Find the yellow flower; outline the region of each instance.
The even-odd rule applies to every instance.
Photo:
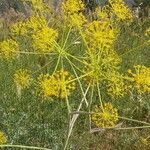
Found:
[[[41,75],[38,79],[38,86],[40,94],[41,96],[42,94],[44,98],[46,98],[50,96],[54,96],[58,97],[65,98],[71,94],[71,91],[75,89],[75,84],[74,82],[70,82],[73,78],[67,71],[61,70],[59,71],[58,71],[52,75],[50,76],[49,74],[45,75]]]
[[[85,17],[81,11],[85,10],[84,9],[84,5],[82,1],[80,0],[65,0],[62,4],[62,13],[63,11],[65,21],[68,26],[80,28],[84,25],[87,21]]]
[[[98,8],[100,7],[96,8],[96,9],[95,13],[97,17],[97,19],[101,20],[105,21],[103,20],[108,21],[110,20],[110,16],[112,15],[110,9],[111,8],[107,6],[107,5],[102,8]]]
[[[22,36],[26,38],[31,45],[34,51],[43,53],[50,52],[53,50],[54,46],[54,42],[57,38],[58,36],[58,32],[56,30],[49,27],[48,26],[46,18],[35,15],[37,16],[32,16],[29,18],[24,22],[20,22],[13,25],[11,29],[11,33],[16,36]],[[30,42],[31,40],[31,44]]]
[[[25,36],[27,34],[27,30],[26,25],[23,21],[19,21],[21,22],[18,22],[12,25],[10,31],[11,29],[11,33],[15,36]]]
[[[85,81],[88,83],[94,83],[99,82],[103,80],[103,74],[102,67],[97,59],[98,58],[92,59],[86,61],[86,63],[89,65],[85,66],[85,73],[89,73],[88,76],[85,77]]]
[[[102,58],[102,64],[104,69],[109,71],[112,72],[115,68],[115,70],[119,68],[119,64],[120,65],[122,60],[115,50],[112,49],[110,50],[107,52],[108,51],[101,53],[103,54],[101,60]]]
[[[132,20],[132,16],[133,18],[132,13],[131,11],[128,7],[124,2],[123,0],[109,0],[109,2],[111,5],[113,13],[121,20]]]
[[[57,31],[53,29],[48,27],[46,27],[42,28],[43,29],[37,31],[36,33],[32,35],[32,45],[34,49],[35,50],[39,52],[51,52],[53,50],[54,46],[54,42],[58,36],[58,32]]]
[[[39,94],[43,96],[45,98],[49,97],[50,96],[54,96],[58,94],[57,85],[56,87],[57,81],[53,80],[53,78],[48,74],[45,75],[40,75],[38,78],[37,86],[39,91]]]
[[[107,88],[108,94],[112,96],[114,98],[119,98],[124,96],[125,95],[127,90],[127,86],[126,86],[123,78],[122,75],[121,75],[117,72],[110,72],[107,78],[108,79]]]
[[[85,17],[82,13],[76,14],[78,13],[73,13],[75,14],[72,14],[67,17],[66,18],[66,23],[70,24],[68,25],[72,27],[76,27],[80,29],[83,27],[83,26],[87,21]]]
[[[117,53],[113,50],[109,50],[108,52],[105,51],[101,52],[101,56],[97,56],[93,55],[93,56],[88,58],[86,62],[87,66],[86,64],[85,69],[86,74],[87,72],[90,74],[85,77],[86,81],[93,83],[98,82],[100,82],[104,80],[109,77],[109,75],[113,72],[115,71],[113,70],[118,70],[119,66],[121,62],[121,60]]]
[[[43,27],[47,27],[47,23],[46,18],[42,17],[41,17],[37,15],[38,16],[31,16],[26,22],[26,27],[29,33],[33,33],[39,31],[37,30],[41,30]]]
[[[14,81],[17,87],[20,87],[22,89],[27,88],[30,84],[31,79],[29,74],[27,70],[25,70],[19,69],[19,71],[18,69],[14,75]]]
[[[11,33],[15,36],[31,36],[31,34],[35,33],[40,30],[44,28],[45,27],[47,27],[47,23],[46,18],[38,16],[39,15],[36,15],[34,16],[29,17],[27,20],[23,21],[25,22],[21,21],[16,23],[11,26]]]
[[[6,39],[8,40],[5,40],[1,42],[0,43],[0,53],[2,57],[2,58],[6,59],[15,58],[13,57],[17,56],[17,54],[19,50],[19,46],[17,42],[11,39]]]
[[[116,123],[118,120],[118,113],[116,108],[113,108],[112,104],[110,103],[105,103],[102,109],[102,106],[100,106],[96,105],[93,111],[92,118],[91,118],[93,122],[96,126],[101,128],[110,127],[115,127]]]
[[[82,1],[80,0],[65,0],[62,4],[62,9],[64,13],[69,14],[78,13],[80,11],[84,10],[84,5]]]
[[[137,92],[142,94],[142,93],[146,92],[150,92],[150,68],[146,67],[142,65],[136,65],[138,66],[134,66],[135,72],[134,74],[131,70],[128,70],[128,72],[131,76],[133,83],[133,88],[134,86],[137,90]]]
[[[47,4],[42,0],[22,0],[20,1],[26,2],[30,2],[32,5],[34,11],[38,11],[44,13],[50,11],[50,7],[47,5],[49,4]]]
[[[85,38],[87,41],[89,45],[93,50],[93,51],[97,49],[95,48],[102,49],[107,49],[111,47],[112,47],[112,44],[113,46],[115,39],[116,41],[117,33],[118,31],[112,27],[111,26],[110,22],[108,21],[94,21],[86,28],[85,33]]]
[[[68,97],[75,88],[75,84],[74,80],[72,83],[71,81],[73,78],[72,74],[71,76],[69,72],[62,69],[59,71],[58,71],[52,76],[53,80],[57,81],[58,95],[55,96],[59,97],[60,96],[62,98],[66,98],[67,95]]]
[[[0,132],[0,145],[5,144],[7,142],[7,138],[5,134],[1,131]]]

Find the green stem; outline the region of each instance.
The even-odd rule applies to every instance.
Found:
[[[99,85],[98,81],[97,84],[98,94],[101,106],[102,110],[104,110],[102,101],[101,94],[99,86]]]
[[[68,61],[77,79],[82,93],[84,97],[84,91],[82,85],[82,84],[76,71],[71,63],[72,62],[68,59],[67,55],[66,58]],[[88,107],[88,103],[85,97],[85,102]]]
[[[63,45],[62,49],[64,49],[68,40],[71,30],[71,29],[70,27],[67,35],[67,36]]]
[[[53,73],[53,75],[56,71],[60,62],[61,57],[60,54],[59,54],[57,62],[54,70]]]
[[[135,122],[145,124],[150,125],[150,123],[148,123],[146,122],[133,119],[124,117],[120,117],[120,115],[118,118],[126,120]]]
[[[39,147],[30,146],[18,145],[0,145],[0,148],[4,148],[8,147],[13,148],[21,148],[28,149],[41,150],[53,150],[51,149]]]

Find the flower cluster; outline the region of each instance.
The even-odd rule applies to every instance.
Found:
[[[115,127],[116,123],[118,120],[118,114],[117,109],[113,107],[111,103],[105,103],[103,107],[101,106],[96,105],[93,111],[92,118],[93,123],[98,127],[102,128],[109,127]]]
[[[70,15],[68,19],[69,23],[71,27],[76,27],[80,29],[81,29],[81,28],[86,22],[85,16],[81,13],[77,14],[78,13],[73,13],[75,14]]]
[[[12,35],[16,37],[17,36],[23,36],[27,34],[27,30],[26,25],[23,21],[20,21],[16,23],[11,26],[11,31]]]
[[[75,88],[75,83],[73,80],[71,83],[71,81],[73,78],[73,76],[68,73],[70,72],[63,70],[59,70],[61,71],[58,71],[52,75],[47,74],[45,75],[41,75],[39,76],[37,85],[39,90],[40,90],[40,94],[43,95],[44,98],[46,98],[50,96],[54,96],[62,98],[66,98],[67,95],[68,97]]]
[[[20,1],[27,2],[31,3],[32,6],[32,10],[37,13],[38,12],[44,12],[42,13],[46,12],[45,13],[49,11],[50,11],[50,7],[45,3],[44,4],[43,0],[22,0]]]
[[[27,20],[26,22],[25,22],[28,33],[31,34],[37,32],[37,31],[42,29],[44,27],[48,25],[47,22],[46,18],[41,16],[35,15],[36,16],[32,16],[28,19]]]
[[[50,52],[52,51],[54,46],[54,42],[56,39],[58,35],[57,31],[51,28],[47,27],[46,27],[44,28],[43,28],[35,33],[35,34],[32,35],[32,40],[33,38],[32,43],[33,49],[38,52]]]
[[[36,52],[43,53],[47,52],[51,52],[52,51],[54,46],[54,42],[57,38],[58,37],[58,33],[57,30],[54,29],[49,27],[47,22],[46,18],[38,16],[32,16],[29,18],[24,22],[20,22],[13,25],[11,29],[12,34],[16,36],[23,36],[23,37],[28,39],[28,40],[31,45],[32,49]]]
[[[112,49],[107,52],[103,52],[102,55],[102,59],[101,57],[102,61],[102,65],[105,71],[106,70],[109,72],[113,72],[114,70],[118,70],[120,66],[122,60],[115,50]]]
[[[61,98],[65,98],[65,97],[70,95],[72,90],[76,89],[75,88],[75,82],[71,82],[71,81],[73,78],[74,77],[70,75],[69,72],[65,71],[63,69],[59,71],[57,71],[57,72],[53,74],[53,80],[57,81],[57,89]]]
[[[44,17],[36,16],[32,16],[30,17],[26,20],[24,22],[22,21],[18,22],[13,25],[12,25],[11,29],[11,33],[16,36],[32,36],[30,35],[38,31],[39,29],[40,31],[43,27],[47,26],[47,22],[45,18]]]
[[[138,91],[137,92],[142,94],[142,93],[146,92],[150,92],[150,68],[146,67],[142,65],[136,65],[138,66],[134,66],[135,72],[134,72],[130,70],[128,70],[128,72],[130,75],[132,79],[133,83],[133,87],[136,87],[134,88]]]
[[[127,20],[132,20],[133,16],[132,17],[132,12],[131,11],[128,7],[124,2],[123,0],[109,0],[109,2],[112,8],[113,13],[119,18],[117,19],[124,20],[122,21]]]
[[[97,48],[101,50],[102,49],[107,49],[111,47],[112,47],[112,44],[113,46],[115,40],[116,40],[118,30],[112,27],[111,26],[111,25],[109,21],[93,21],[93,22],[89,24],[90,25],[86,28],[85,33],[85,38],[88,43],[90,48],[94,50],[92,51],[96,51]]]
[[[112,74],[113,72],[117,72],[119,68],[120,62],[121,64],[121,59],[118,55],[114,50],[110,50],[107,52],[105,51],[101,52],[101,56],[93,55],[91,59],[91,57],[88,58],[86,62],[87,62],[87,65],[85,67],[85,72],[89,72],[89,74],[90,75],[86,76],[86,81],[93,83],[97,82],[101,83],[99,82],[106,80],[106,78],[109,82],[111,80],[112,82]]]
[[[7,60],[11,58],[15,58],[16,57],[19,50],[19,46],[17,42],[11,39],[6,39],[8,40],[5,40],[1,42],[0,43],[0,53],[2,57],[2,58],[7,59]]]
[[[0,132],[0,145],[3,144],[5,144],[7,141],[6,135],[1,131]]]
[[[49,97],[50,96],[54,96],[58,94],[57,91],[57,87],[55,85],[58,83],[56,81],[52,80],[52,77],[48,74],[44,75],[40,75],[38,78],[37,87],[39,91],[40,95],[41,95],[45,98]]]
[[[85,22],[86,24],[86,19],[82,12],[84,9],[84,5],[82,1],[80,0],[65,0],[62,4],[62,11],[64,14],[65,19],[66,23],[69,23],[69,26],[74,27],[80,28],[82,27]]]
[[[117,72],[113,72],[109,74],[107,88],[108,94],[110,95],[114,98],[118,98],[122,97],[126,94],[127,90],[127,87],[123,78],[122,75],[121,75]]]
[[[106,5],[107,6],[105,6],[102,8],[97,7],[95,11],[95,16],[96,14],[97,20],[105,21],[103,20],[107,21],[110,21],[111,18],[110,17],[112,16],[112,12],[110,11],[110,7]]]
[[[89,64],[85,66],[85,72],[88,72],[89,73],[88,76],[85,77],[85,81],[88,83],[94,83],[101,82],[103,79],[103,74],[102,69],[100,64],[101,63],[97,61],[93,61],[97,59],[93,59],[85,61]]]
[[[84,10],[84,5],[82,1],[80,0],[65,0],[62,4],[62,8],[65,13],[70,14],[78,13],[80,11]]]
[[[19,88],[23,89],[27,88],[30,84],[31,78],[27,70],[24,70],[20,69],[16,71],[14,75],[14,81],[17,87],[21,87]]]

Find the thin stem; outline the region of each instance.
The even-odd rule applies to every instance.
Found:
[[[57,62],[54,70],[53,73],[53,75],[56,71],[60,62],[61,57],[60,54],[59,54]]]
[[[130,130],[139,129],[150,128],[150,126],[138,126],[136,127],[126,127],[122,128],[118,127],[120,128],[116,127],[112,127],[102,128],[95,128],[90,131],[90,133],[101,132],[107,130]]]
[[[12,52],[21,54],[34,55],[56,55],[58,53],[53,53],[49,52],[49,53],[44,52],[42,53],[36,52],[32,52],[20,51],[16,51],[14,52],[13,50]]]
[[[84,65],[88,65],[88,63],[86,63],[86,62],[81,60],[74,56],[68,53],[65,54],[68,56],[69,56],[74,59],[84,64]]]
[[[68,115],[71,111],[71,110],[68,98],[67,94],[66,85],[67,84],[63,85],[66,87],[64,87],[65,91],[65,96],[67,105],[68,113]],[[61,58],[62,69],[64,70],[64,67],[63,58]],[[62,79],[64,83],[65,82],[65,78],[63,73]]]
[[[51,149],[39,147],[30,146],[18,145],[0,145],[1,148],[9,147],[12,148],[21,148],[28,149],[41,150],[53,150]]]
[[[75,81],[79,79],[81,79],[91,74],[93,72],[89,72],[85,74],[80,76],[80,77],[72,79],[73,80],[68,81],[68,83],[74,82]]]
[[[74,67],[79,71],[83,73],[83,70],[82,70],[78,67],[72,62],[71,62]]]
[[[70,27],[66,38],[63,46],[62,49],[64,49],[68,40],[71,30],[71,27]]]
[[[32,75],[37,73],[46,67],[48,66],[46,65],[48,65],[54,60],[50,61],[43,66],[39,69],[32,73]]]
[[[97,84],[98,94],[101,106],[102,110],[104,110],[102,101],[101,94],[99,86],[99,85],[98,81]]]
[[[149,125],[150,125],[150,123],[149,123],[142,121],[137,120],[129,118],[118,116],[118,118],[130,121],[144,124]],[[71,112],[74,114],[97,114],[94,112],[89,112],[81,111],[77,111],[75,112]]]
[[[93,100],[94,90],[94,84],[93,84],[91,89],[91,93],[89,107],[89,127],[91,131],[91,114],[90,116],[91,109],[91,105]]]
[[[118,118],[130,121],[140,123],[150,125],[150,123],[149,123],[142,121],[137,120],[129,118],[119,116]]]
[[[84,95],[84,93],[81,82],[78,75],[76,71],[71,63],[72,62],[68,59],[67,55],[66,58],[71,66],[72,70],[73,70],[75,75],[77,79],[81,90],[83,95]],[[85,102],[88,107],[88,103],[85,97]]]
[[[150,128],[150,126],[139,126],[135,127],[131,127],[121,128],[115,128],[115,130],[126,130],[135,129],[139,129]]]
[[[64,148],[64,150],[68,149],[67,148],[67,147],[69,140],[70,137],[75,123],[79,115],[80,114],[74,114],[70,122],[70,124],[67,138]],[[82,107],[83,102],[87,94],[90,87],[90,83],[86,90],[81,101],[77,110],[77,111],[81,111],[80,110]]]

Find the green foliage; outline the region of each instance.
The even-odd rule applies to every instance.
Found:
[[[94,149],[98,150],[105,149],[116,149],[120,150],[135,149],[141,149],[145,150],[149,148],[150,118],[150,107],[149,94],[150,90],[149,45],[149,28],[150,23],[147,19],[142,20],[134,18],[129,8],[119,1],[110,0],[112,7],[108,6],[101,9],[97,9],[94,13],[96,19],[83,13],[84,5],[81,1],[69,0],[64,1],[61,6],[60,13],[56,15],[55,11],[45,2],[38,0],[24,0],[24,2],[32,8],[31,15],[18,21],[14,22],[8,27],[1,26],[1,30],[5,31],[7,28],[7,34],[1,35],[0,50],[0,141],[1,147],[11,147],[11,149],[39,149],[45,148],[57,150],[70,149],[79,149],[83,150]],[[9,42],[14,40],[14,44]]]

